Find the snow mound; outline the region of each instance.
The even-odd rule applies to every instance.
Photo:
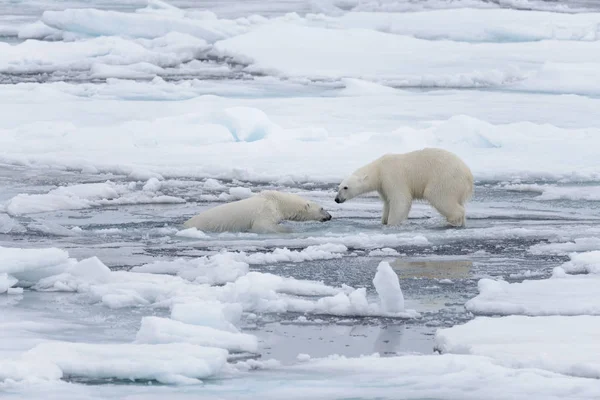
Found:
[[[270,136],[281,128],[271,122],[267,115],[259,109],[247,107],[231,107],[216,113],[209,119],[217,124],[225,126],[230,132],[236,142],[252,142],[263,139]]]
[[[220,348],[225,349],[231,352],[256,352],[258,348],[258,342],[256,336],[241,333],[231,332],[213,328],[208,326],[203,326],[184,323],[173,319],[154,317],[142,317],[141,326],[136,336],[136,343],[160,344],[161,343],[188,343],[203,346]]]
[[[550,316],[544,317],[508,316],[500,318],[479,317],[465,324],[438,330],[436,334],[436,346],[442,353],[468,354],[486,356],[495,359],[502,365],[512,368],[537,368],[568,375],[600,379],[600,363],[596,356],[600,350],[600,344],[597,339],[597,333],[600,329],[600,317],[592,316]]]
[[[478,283],[479,294],[464,305],[467,309],[475,314],[492,315],[510,315],[515,314],[520,315],[539,316],[562,315],[600,315],[600,280],[592,276],[567,276],[561,277],[555,277],[543,280],[526,280],[520,283],[510,283],[503,281],[496,281],[489,279],[481,279]]]
[[[81,377],[92,379],[156,380],[162,383],[173,384],[180,384],[201,383],[200,379],[210,377],[220,372],[227,362],[227,350],[205,347],[184,343],[154,344],[97,344],[58,342],[47,342],[39,345],[24,354],[22,358],[32,364],[38,363],[56,365],[62,372],[62,376],[75,377]]]

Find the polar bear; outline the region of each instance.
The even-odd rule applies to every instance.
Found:
[[[445,150],[433,148],[426,148],[403,154],[387,154],[355,171],[352,175],[344,180],[339,186],[337,195],[335,199],[336,203],[342,203],[361,194],[374,191],[378,192],[384,204],[382,219],[382,225],[399,225],[407,218],[413,201],[419,199],[425,199],[445,217],[451,226],[465,226],[465,203],[471,198],[473,191],[473,176],[468,166],[454,154]]]
[[[257,233],[284,232],[289,231],[278,224],[283,220],[298,221],[329,221],[333,217],[319,205],[294,194],[272,191],[263,191],[258,194],[246,199],[225,204],[215,207],[195,216],[183,224],[187,228],[196,228],[201,231],[222,232],[253,232]]]

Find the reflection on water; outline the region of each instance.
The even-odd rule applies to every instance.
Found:
[[[463,279],[467,277],[473,265],[472,260],[454,260],[456,259],[446,260],[442,259],[430,260],[408,261],[404,259],[397,259],[390,264],[394,270],[398,273],[400,279],[406,279],[415,277],[433,279]]]

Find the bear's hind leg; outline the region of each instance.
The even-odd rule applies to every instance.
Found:
[[[446,218],[449,224],[455,227],[464,227],[466,223],[465,208],[460,204],[452,202],[448,200],[436,201],[430,201],[430,202],[435,209],[442,215]]]

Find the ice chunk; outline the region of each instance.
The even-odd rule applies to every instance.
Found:
[[[526,280],[520,283],[510,283],[503,281],[496,281],[489,279],[481,279],[478,283],[479,295],[467,302],[465,306],[468,310],[476,314],[493,315],[491,314],[507,315],[514,314],[535,316],[554,315],[600,315],[600,278],[591,276],[567,276],[561,278],[557,277],[543,280]]]
[[[154,178],[151,178],[144,184],[143,189],[144,191],[155,192],[161,189],[162,184],[161,183],[157,178],[153,177]]]
[[[81,209],[90,207],[89,201],[78,197],[73,198],[69,196],[51,194],[39,195],[19,194],[9,201],[6,208],[10,215],[20,215],[30,213],[35,213],[59,210]]]
[[[29,249],[0,247],[0,273],[6,273],[19,280],[19,285],[31,285],[38,281],[39,279],[62,272],[74,260],[70,260],[67,252],[56,248],[38,249]]]
[[[205,180],[203,184],[203,188],[206,190],[212,191],[223,190],[225,187],[222,183],[215,179],[210,178]]]
[[[514,191],[518,191],[538,193],[541,194],[535,199],[540,200],[574,200],[572,201],[582,200],[595,201],[600,200],[600,186],[566,186],[531,184],[513,184],[504,186],[507,190]]]
[[[225,331],[208,326],[204,326],[189,324],[167,318],[153,317],[142,317],[141,326],[136,336],[136,343],[187,343],[204,346],[221,348],[226,349],[232,352],[256,352],[258,347],[258,342],[256,336],[241,333]]]
[[[243,309],[241,304],[232,303],[226,304],[216,301],[197,301],[199,302],[177,304],[173,305],[171,312],[171,318],[175,320],[189,324],[211,327],[217,329],[232,332],[239,332],[235,325],[239,323]]]
[[[5,273],[0,273],[0,294],[7,293],[18,281],[17,279]]]
[[[534,245],[529,248],[529,251],[534,254],[566,254],[571,252],[597,250],[600,250],[600,238],[594,237],[588,237],[586,238],[576,238],[573,242],[559,243],[542,243]]]
[[[48,342],[41,344],[24,354],[23,359],[29,363],[54,364],[67,376],[94,379],[155,380],[164,383],[176,384],[181,383],[200,383],[199,379],[210,377],[219,373],[226,363],[227,351],[222,349],[205,347],[184,343],[154,344],[99,344],[56,342]]]
[[[31,231],[41,232],[48,235],[61,236],[76,236],[77,232],[69,229],[59,224],[54,223],[49,221],[39,222],[32,223],[27,225],[27,229]]]
[[[62,32],[59,30],[46,25],[41,21],[36,21],[36,22],[29,24],[23,26],[18,29],[18,37],[21,39],[34,39],[43,40],[62,39]]]
[[[509,316],[500,318],[479,317],[465,324],[438,330],[436,334],[436,347],[444,353],[471,354],[491,357],[506,367],[515,368],[538,368],[569,375],[598,379],[600,378],[600,362],[596,356],[600,351],[600,343],[597,339],[597,334],[600,329],[600,317],[592,316],[548,316],[544,317]]]
[[[561,265],[561,267],[565,272],[570,273],[581,273],[600,274],[600,250],[581,253],[576,253],[570,254],[570,261],[567,262]]]
[[[114,11],[106,11],[87,8],[88,9],[69,9],[61,11],[45,11],[41,20],[47,25],[55,29],[87,35],[100,36],[125,36],[137,38],[157,38],[173,32],[188,34],[207,41],[212,42],[245,32],[247,27],[232,20],[178,18],[172,15],[157,15],[146,13],[126,13]]]
[[[235,253],[222,252],[213,256],[207,257],[201,257],[188,260],[181,259],[177,259],[173,261],[159,261],[141,266],[132,268],[131,272],[160,273],[165,273],[176,274],[186,279],[194,281],[198,283],[215,284],[221,284],[234,281],[238,278],[248,273],[248,264],[242,260],[239,260]]]
[[[251,189],[242,187],[234,187],[229,189],[229,193],[232,198],[236,200],[238,200],[248,198],[252,196],[252,192]]]
[[[236,253],[224,251],[212,256],[206,256],[188,260],[178,259],[171,261],[160,261],[132,268],[131,272],[163,273],[176,274],[190,280],[194,280],[199,283],[219,284],[233,281],[248,272],[248,265],[265,264],[271,264],[281,262],[301,262],[309,260],[315,260],[341,258],[343,253],[347,251],[347,247],[340,244],[326,243],[322,245],[310,246],[300,251],[278,248],[269,253],[257,252],[250,254],[242,252]],[[200,231],[191,231],[197,239],[209,237],[203,233],[199,235]],[[178,232],[178,236],[184,232],[190,237],[187,232],[196,228],[191,228],[187,230]]]
[[[371,257],[384,256],[398,256],[399,254],[395,249],[389,248],[380,248],[382,249],[377,249],[370,251],[368,255]]]
[[[390,313],[398,313],[404,311],[404,298],[400,286],[398,276],[391,267],[388,262],[381,262],[378,266],[376,274],[373,280],[373,283],[380,299],[382,311]]]
[[[3,359],[4,360],[0,360],[0,385],[1,385],[8,381],[39,383],[43,380],[49,381],[62,379],[63,375],[62,371],[55,363],[40,360],[32,361],[27,361]]]
[[[5,234],[11,232],[21,232],[25,231],[25,228],[8,215],[0,213],[0,232]]]
[[[117,184],[109,181],[105,183],[80,184],[56,188],[45,194],[19,194],[8,201],[6,209],[10,215],[18,215],[63,210],[83,209],[102,205],[160,203],[185,203],[184,199],[170,196],[156,195],[154,190],[135,191],[129,185]],[[157,186],[153,182],[152,187]]]

